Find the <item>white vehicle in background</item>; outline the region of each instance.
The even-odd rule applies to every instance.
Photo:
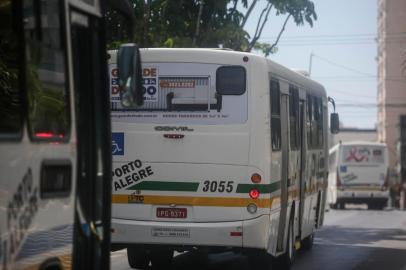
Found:
[[[247,253],[255,268],[269,266],[275,256],[283,268],[288,269],[292,263],[295,247],[311,248],[315,229],[322,225],[327,184],[327,97],[323,87],[310,79],[257,55],[217,49],[145,49],[141,51],[144,81],[144,105],[135,111],[122,108],[117,87],[115,53],[110,51],[111,98],[114,151],[113,157],[112,238],[113,247],[127,247],[129,265],[134,268],[146,269],[150,263],[157,268],[169,269],[174,251],[201,250],[230,250]],[[336,117],[333,126],[339,123]]]
[[[388,149],[386,144],[369,142],[345,142],[336,145],[330,149],[329,158],[329,175],[328,202],[333,209],[337,208],[344,209],[346,203],[357,204],[367,204],[369,209],[383,209],[387,204],[389,196],[388,185]]]

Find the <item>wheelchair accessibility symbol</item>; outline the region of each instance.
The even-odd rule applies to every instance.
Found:
[[[112,133],[112,155],[124,155],[124,133]]]

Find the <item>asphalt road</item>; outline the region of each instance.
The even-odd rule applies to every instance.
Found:
[[[296,260],[292,270],[385,270],[406,270],[406,211],[389,210],[375,211],[352,207],[348,210],[331,210],[327,212],[323,228],[317,231],[313,250],[304,252],[297,252]],[[204,265],[199,255],[186,253],[175,256],[173,269],[189,269],[198,270],[203,269],[218,270],[251,270],[244,256],[231,253],[225,253],[209,255],[208,264]],[[111,253],[111,270],[124,270],[131,269],[128,264],[125,250]]]

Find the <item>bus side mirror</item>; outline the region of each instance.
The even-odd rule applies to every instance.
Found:
[[[137,107],[143,105],[142,73],[140,52],[138,46],[132,43],[122,44],[119,49],[117,55],[118,77],[118,82],[120,91],[120,95],[122,106],[129,109]]]
[[[339,117],[338,113],[331,113],[330,118],[330,130],[332,134],[336,134],[339,133]]]

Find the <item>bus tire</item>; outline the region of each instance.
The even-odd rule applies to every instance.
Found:
[[[344,202],[340,202],[339,204],[338,202],[338,206],[340,210],[344,210],[345,208],[345,203]]]
[[[314,240],[314,232],[302,240],[301,244],[301,248],[304,250],[311,250],[313,246]]]
[[[138,248],[133,247],[129,247],[128,246],[127,251],[128,262],[131,268],[145,270],[143,269],[148,269],[150,260],[146,250]]]
[[[152,249],[150,255],[152,270],[171,269],[173,256],[174,252],[172,249],[164,248],[154,248],[156,249]]]
[[[256,252],[251,252],[248,256],[248,260],[250,268],[250,269],[261,270],[270,270],[272,266],[273,260],[274,259],[271,255],[266,252],[260,251]]]
[[[295,242],[293,221],[291,217],[290,223],[289,221],[288,237],[286,247],[286,251],[283,255],[279,257],[276,263],[276,269],[285,270],[290,270],[294,260],[296,251],[295,246]]]

